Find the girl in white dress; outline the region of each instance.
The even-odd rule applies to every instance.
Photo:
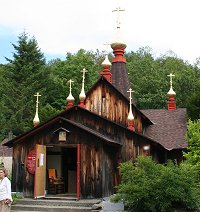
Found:
[[[9,179],[7,177],[7,173],[5,169],[4,168],[0,168],[0,212],[10,212],[11,208],[12,199],[11,192],[11,183]]]

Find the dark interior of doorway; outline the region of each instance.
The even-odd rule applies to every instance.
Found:
[[[52,196],[61,197],[72,197],[76,196],[76,183],[77,163],[77,148],[75,147],[59,147],[53,146],[51,147],[47,147],[47,195],[48,197]],[[54,191],[50,190],[48,175],[48,170],[51,169],[55,169],[57,174],[57,177],[61,179],[61,180],[64,184],[64,189],[57,189]],[[55,185],[55,189],[57,185]],[[62,187],[57,187],[60,188]]]

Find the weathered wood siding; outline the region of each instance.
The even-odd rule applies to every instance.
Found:
[[[118,123],[125,124],[127,121],[128,111],[127,102],[123,101],[122,98],[117,97],[113,89],[113,92],[109,91],[111,90],[106,85],[102,83],[103,84],[99,84],[99,86],[94,89],[86,99],[86,109],[87,109],[100,115]]]
[[[121,144],[121,148],[119,145],[120,152],[116,153],[118,158],[122,161],[126,161],[136,157],[136,149],[135,151],[136,142],[139,138],[138,134],[133,134],[130,130],[129,134],[126,127],[122,127],[116,124],[111,123],[104,119],[100,119],[95,116],[94,114],[88,113],[82,113],[81,108],[79,111],[78,107],[76,113],[67,114],[67,118],[76,122],[78,122],[88,127],[97,131],[111,139],[117,143]],[[144,140],[141,140],[140,143],[142,145],[144,144]]]
[[[87,109],[99,115],[117,123],[126,126],[128,126],[128,121],[127,119],[129,111],[129,104],[127,100],[121,95],[118,93],[112,88],[105,83],[101,83],[94,87],[93,89],[88,95],[85,102],[86,106],[86,110]],[[135,130],[139,132],[142,132],[142,126],[141,115],[136,111],[134,107],[132,109],[134,117],[135,117],[134,124]]]
[[[27,150],[22,143],[13,147],[13,163],[12,168],[13,166],[12,173],[12,191],[14,191],[23,192],[24,188],[24,187],[26,185],[26,181],[24,180],[26,175],[25,172],[26,167],[25,162],[25,157]]]
[[[59,145],[58,138],[58,134],[53,133],[62,127],[70,131],[67,137],[66,145],[72,145],[81,144],[81,198],[93,198],[108,196],[114,192],[114,188],[119,182],[119,171],[118,169],[119,163],[133,159],[138,155],[143,153],[143,146],[149,144],[149,140],[142,137],[138,134],[131,131],[124,127],[107,120],[108,119],[100,118],[95,114],[91,113],[81,108],[77,107],[76,109],[62,114],[62,120],[58,116],[57,121],[53,122],[41,130],[31,132],[28,136],[24,136],[15,143],[13,147],[13,168],[12,191],[23,192],[25,197],[33,197],[34,181],[34,175],[28,173],[26,166],[28,152],[34,149],[36,144],[48,145],[46,144],[55,145]],[[72,124],[73,120],[77,124]]]
[[[102,176],[103,180],[103,197],[107,197],[113,194],[115,190],[115,185],[116,187],[119,183],[119,169],[118,169],[120,160],[119,162],[118,158],[120,153],[120,149],[112,148],[105,145],[103,147],[104,150],[103,155],[102,153],[104,159],[102,160],[103,164]]]
[[[34,175],[29,173],[26,166],[27,162],[27,156],[29,152],[30,151],[34,149],[36,144],[40,144],[45,145],[49,143],[54,143],[55,139],[53,139],[54,135],[53,132],[58,126],[59,125],[54,125],[51,129],[47,129],[42,132],[29,137],[24,139],[17,143],[13,145],[13,160],[12,181],[12,191],[21,192],[23,192],[24,197],[33,197],[34,187]]]
[[[114,187],[118,182],[117,175],[118,177],[117,160],[117,152],[115,148],[105,144],[103,140],[93,135],[88,133],[81,129],[78,129],[65,123],[62,123],[62,126],[70,130],[68,139],[67,144],[81,144],[81,198],[95,198],[99,197],[108,196],[113,192]],[[15,144],[13,148],[14,152],[13,157],[13,170],[12,189],[13,191],[22,192],[25,197],[33,197],[34,189],[34,175],[29,173],[26,167],[28,151],[34,149],[36,144],[58,144],[58,140],[57,136],[53,133],[60,125],[55,125],[23,140]]]
[[[85,198],[100,197],[102,196],[102,149],[102,145],[99,144],[101,143],[94,143],[89,145],[87,144],[82,144],[81,147],[81,196]]]
[[[114,193],[114,188],[119,182],[119,176],[118,172],[119,172],[118,168],[117,153],[116,149],[112,148],[107,145],[102,145],[104,144],[96,142],[98,143],[89,145],[83,144],[81,146],[81,194],[82,198],[97,198],[109,196]]]

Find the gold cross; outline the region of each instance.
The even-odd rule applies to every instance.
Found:
[[[116,24],[117,22],[117,28],[120,28],[120,23],[121,25],[120,20],[120,12],[125,11],[125,9],[121,9],[120,6],[115,9],[111,11],[113,12],[117,12],[117,19]]]
[[[70,86],[70,94],[72,89],[72,84],[74,81],[70,79],[68,82],[69,82]]]
[[[85,73],[88,72],[84,67],[83,70],[80,72],[83,72],[83,81],[82,81],[84,84],[85,77]]]
[[[132,98],[132,93],[134,92],[130,87],[129,91],[126,92],[130,93],[130,94],[129,98],[131,103]]]
[[[41,96],[38,91],[35,96],[34,94],[35,97],[36,95],[36,107],[38,107],[38,106],[39,100],[38,102],[39,96]]]
[[[170,77],[170,87],[172,87],[172,77],[175,77],[175,74],[174,76],[171,72],[170,74],[166,76]]]

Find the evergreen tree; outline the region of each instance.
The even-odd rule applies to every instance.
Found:
[[[18,45],[12,44],[13,48],[17,52],[13,53],[13,60],[11,59],[6,58],[6,59],[12,66],[11,76],[10,77],[18,83],[28,83],[27,79],[28,77],[29,79],[31,71],[33,73],[37,73],[40,68],[45,65],[45,59],[43,54],[39,48],[37,42],[35,38],[29,39],[27,34],[25,32],[18,36]]]
[[[35,97],[33,96],[36,92],[40,92],[43,95],[40,101],[40,105],[45,105],[46,100],[46,96],[47,86],[50,82],[49,81],[49,73],[45,66],[45,59],[43,54],[39,48],[37,42],[34,37],[30,39],[26,33],[23,33],[19,36],[18,45],[12,44],[14,48],[13,59],[6,58],[9,63],[5,67],[4,77],[8,83],[5,89],[4,100],[7,110],[3,112],[5,112],[5,116],[7,121],[6,128],[8,130],[13,130],[14,134],[17,135],[25,131],[26,131],[32,127],[32,121],[34,117],[35,107]]]
[[[6,81],[3,75],[3,67],[1,64],[0,69],[0,83],[1,81],[0,86],[0,130],[1,128],[0,133],[0,142],[2,141],[6,134],[7,133],[5,129],[6,121],[5,113],[6,109],[5,105],[4,98],[3,99],[5,90],[4,88],[6,87]]]

